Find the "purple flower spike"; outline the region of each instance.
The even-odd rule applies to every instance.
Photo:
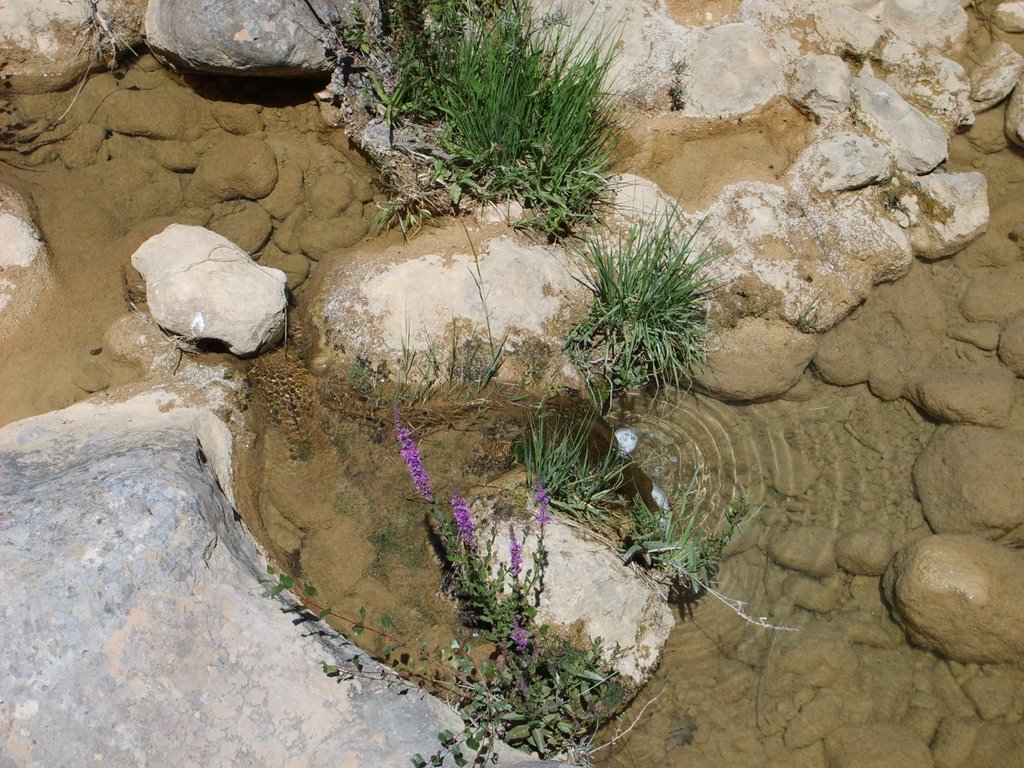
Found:
[[[402,425],[397,405],[394,411],[394,420],[396,432],[396,438],[401,447],[401,454],[410,472],[415,487],[420,496],[428,502],[433,502],[434,498],[429,476],[424,468],[421,455],[418,448],[412,438],[412,430]]]
[[[475,535],[474,524],[465,498],[461,494],[457,493],[451,498],[452,511],[459,535],[465,544],[471,549],[475,547]]]
[[[521,573],[523,560],[522,547],[522,542],[516,540],[514,528],[511,523],[509,526],[509,532],[510,570],[514,579],[518,579]]]
[[[551,519],[549,512],[549,497],[547,492],[538,479],[536,486],[536,491],[533,498],[538,507],[536,515],[536,522],[543,528]]]
[[[510,636],[510,638],[514,645],[515,650],[519,653],[522,653],[526,649],[530,634],[527,630],[519,626],[517,622],[513,622],[514,629]]]

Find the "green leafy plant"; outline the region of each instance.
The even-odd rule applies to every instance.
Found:
[[[413,765],[436,765],[450,754],[459,766],[467,763],[466,749],[472,752],[476,765],[488,758],[499,740],[543,757],[575,754],[596,729],[625,703],[625,689],[618,683],[598,639],[582,648],[537,621],[537,607],[542,589],[545,562],[544,529],[550,519],[548,494],[538,485],[533,496],[535,515],[527,524],[507,523],[507,558],[498,556],[498,524],[476,519],[465,497],[455,491],[448,506],[438,503],[418,448],[395,410],[396,437],[418,494],[431,505],[431,521],[449,567],[451,590],[461,601],[479,636],[491,649],[484,659],[469,646],[454,640],[441,658],[453,676],[447,690],[467,724],[462,735],[445,734],[439,751],[428,759],[418,754],[412,757]],[[528,564],[524,562],[525,544],[535,530],[537,539]]]
[[[607,188],[605,179],[617,135],[610,98],[602,86],[612,62],[612,47],[604,40],[590,41],[560,25],[535,25],[526,4],[512,3],[508,11],[487,23],[473,18],[470,31],[458,45],[448,75],[437,82],[437,102],[446,122],[444,144],[451,157],[449,164],[472,182],[471,193],[481,199],[518,199],[537,213],[530,223],[549,234],[562,234],[579,222],[594,220],[594,204]],[[461,185],[454,187],[453,199],[462,195]]]
[[[602,452],[590,440],[596,416],[585,417],[548,408],[542,405],[526,424],[521,452],[529,486],[547,489],[552,509],[561,515],[594,529],[605,530],[611,528],[610,510],[622,481],[625,464],[610,445]]]
[[[383,34],[363,15],[354,15],[341,39],[363,75],[367,93],[391,130],[403,125],[429,135],[427,143],[438,142],[432,150],[408,158],[410,168],[385,169],[395,195],[382,211],[381,221],[413,234],[425,219],[445,213],[439,197],[446,198],[450,212],[458,212],[465,198],[487,201],[517,199],[534,214],[524,222],[550,235],[563,235],[578,223],[594,221],[594,206],[607,188],[605,177],[618,134],[610,96],[602,89],[616,50],[605,36],[589,37],[572,30],[564,16],[548,15],[536,21],[526,0],[397,0],[384,4],[379,26]]]
[[[636,560],[664,575],[670,586],[685,596],[695,596],[710,587],[725,549],[751,514],[749,499],[744,492],[719,515],[708,505],[700,481],[699,474],[695,474],[689,488],[675,496],[665,507],[652,508],[637,497],[632,507],[625,558]]]
[[[680,386],[688,383],[694,370],[703,367],[705,355],[704,339],[708,331],[706,302],[713,285],[707,269],[718,255],[707,246],[697,251],[696,243],[699,227],[687,236],[677,232],[677,210],[667,210],[644,224],[634,224],[614,242],[600,237],[588,240],[583,257],[585,268],[582,280],[594,294],[589,313],[569,334],[565,346],[588,378],[602,378],[610,391],[648,384]]]

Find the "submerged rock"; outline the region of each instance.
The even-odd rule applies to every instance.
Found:
[[[287,301],[285,293],[286,276],[279,270],[261,266],[252,261],[247,254],[225,238],[204,228],[174,224],[147,240],[132,256],[132,263],[146,281],[147,302],[154,319],[164,328],[190,339],[214,339],[224,342],[235,355],[252,355],[275,340],[283,330]]]
[[[1024,659],[1024,606],[1019,599],[1024,590],[1024,553],[971,535],[938,534],[926,537],[905,547],[896,554],[883,577],[883,591],[894,617],[914,643],[955,661],[970,663],[1002,662],[1019,663]]]
[[[1024,378],[1024,313],[1010,322],[1002,332],[999,339],[998,348],[999,359],[1005,366],[1019,378]]]
[[[925,517],[935,533],[969,533],[1013,543],[1024,541],[1024,432],[1012,429],[995,430],[971,426],[942,427],[936,431],[914,465],[913,475],[915,487],[921,500]]]
[[[908,726],[879,721],[860,724],[843,724],[825,739],[825,750],[828,768],[889,768],[897,765],[903,768],[933,768],[934,763],[927,743]]]

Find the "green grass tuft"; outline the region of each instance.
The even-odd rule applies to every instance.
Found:
[[[688,236],[677,233],[677,212],[670,209],[645,224],[635,224],[615,241],[599,238],[589,240],[583,257],[587,267],[583,279],[594,295],[588,316],[567,336],[566,347],[588,379],[602,378],[611,391],[650,384],[680,386],[688,384],[694,371],[703,368],[705,357],[704,339],[708,331],[706,302],[713,285],[707,269],[717,255],[707,247],[697,252],[694,243],[700,227]]]
[[[517,198],[536,215],[530,223],[549,234],[563,234],[581,221],[594,221],[593,206],[608,186],[605,179],[617,135],[609,96],[602,87],[612,61],[612,47],[603,39],[588,42],[561,24],[546,28],[534,24],[529,11],[514,7],[486,24],[476,20],[458,47],[449,73],[438,81],[437,102],[446,120],[445,148],[451,155],[453,199],[465,191],[482,200]]]

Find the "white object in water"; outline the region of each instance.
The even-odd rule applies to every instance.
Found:
[[[669,506],[668,494],[656,484],[652,484],[651,493],[652,498],[659,508],[668,512]]]
[[[620,457],[629,456],[634,452],[638,444],[639,440],[637,433],[633,428],[627,427],[621,427],[615,430],[614,435],[616,441],[618,445],[618,452]]]

